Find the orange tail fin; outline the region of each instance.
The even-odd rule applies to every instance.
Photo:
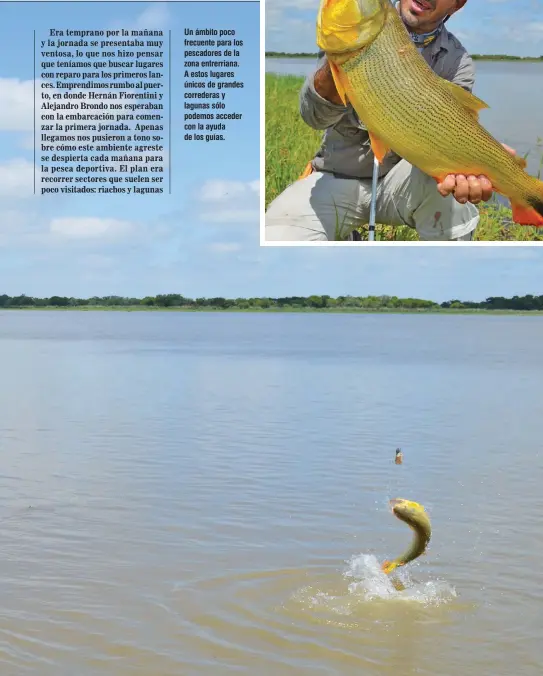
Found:
[[[528,204],[525,205],[512,203],[512,214],[514,222],[521,225],[530,226],[543,227],[543,195],[540,197],[533,197],[528,199]]]
[[[381,566],[382,571],[386,574],[388,574],[394,570],[397,566],[397,564],[388,560],[384,560]]]

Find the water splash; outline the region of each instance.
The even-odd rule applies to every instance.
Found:
[[[388,607],[392,609],[391,602],[406,604],[402,607],[425,607],[438,606],[449,603],[457,597],[456,589],[443,580],[431,579],[424,582],[415,581],[407,570],[401,569],[394,572],[394,577],[382,572],[379,562],[373,554],[359,554],[346,561],[347,566],[342,575],[342,580],[327,578],[327,584],[307,585],[298,589],[291,598],[293,602],[318,615],[331,617],[350,616],[352,620],[359,620],[363,617],[368,618],[368,612],[373,616],[372,609],[379,615]]]
[[[444,580],[429,580],[425,582],[415,582],[406,569],[397,569],[393,577],[382,572],[379,562],[375,556],[366,554],[361,554],[352,557],[347,563],[348,567],[342,576],[347,580],[352,579],[348,586],[348,593],[362,598],[366,601],[371,601],[377,599],[388,599],[412,601],[427,605],[437,605],[448,602],[457,597],[457,591]],[[401,587],[394,584],[394,578],[401,583]]]

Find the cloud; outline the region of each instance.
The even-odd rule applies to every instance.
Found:
[[[473,0],[453,16],[449,29],[462,40],[469,51],[476,53],[494,53],[496,49],[496,42],[500,43],[500,53],[504,53],[528,56],[540,56],[539,47],[543,36],[540,17],[541,0],[518,0],[514,3],[504,0]],[[290,0],[267,0],[265,9],[266,51],[302,51],[313,52],[317,50],[316,41],[316,23],[318,8],[317,0],[301,0],[297,2]]]
[[[134,19],[127,22],[126,17],[124,19],[120,18],[111,21],[108,26],[110,29],[119,30],[123,29],[128,30],[142,30],[146,29],[153,30],[165,30],[171,20],[170,13],[166,3],[161,0],[155,0]]]
[[[258,194],[259,184],[258,180],[250,182],[219,180],[209,180],[202,186],[199,197],[201,201],[221,201],[227,199],[232,199],[241,195],[247,195],[248,191],[252,191]]]
[[[296,10],[289,11],[286,7],[266,7],[266,26],[265,47],[266,51],[284,51],[289,52],[296,51],[317,52],[315,26],[315,18],[310,19],[298,15]]]
[[[523,22],[518,25],[510,25],[501,27],[501,31],[505,38],[512,41],[526,44],[529,43],[533,43],[540,45],[543,38],[543,22],[539,21],[539,22],[532,21],[530,22]]]
[[[128,221],[108,218],[84,217],[69,217],[65,218],[55,218],[50,221],[49,231],[53,234],[64,238],[75,239],[114,238],[126,235],[134,229],[134,224]]]
[[[294,3],[293,0],[269,0],[266,4],[266,11],[281,11],[294,9],[301,10],[308,10],[313,12],[316,18],[318,8],[318,1],[316,4],[315,0],[298,0]]]
[[[30,220],[30,214],[16,209],[8,209],[0,209],[0,240],[3,246],[4,245],[9,242],[11,237],[15,236],[16,237],[27,228]]]
[[[138,17],[135,24],[135,29],[142,29],[159,30],[165,28],[170,19],[169,11],[166,4],[161,2],[156,2],[144,10]]]
[[[228,209],[224,208],[219,211],[205,212],[202,215],[202,220],[212,220],[218,223],[251,223],[258,222],[259,214],[258,208],[254,209]]]
[[[96,269],[105,270],[109,270],[113,268],[115,261],[111,256],[107,256],[99,254],[89,254],[81,259],[82,264],[89,268]]]
[[[30,197],[33,193],[33,177],[34,167],[33,163],[21,158],[16,158],[0,164],[0,197],[5,198],[21,198]]]
[[[265,6],[265,17],[266,43],[264,48],[268,51],[317,51],[316,40],[316,25],[318,6],[317,0],[301,0],[297,3],[290,0],[267,0]]]
[[[0,78],[0,131],[33,131],[33,98],[34,80],[22,80],[15,78]]]
[[[90,0],[57,0],[55,1],[69,3],[87,2]],[[116,3],[121,2],[131,3],[135,0],[102,0],[106,2]],[[198,0],[201,2],[230,2],[233,0]],[[157,3],[163,3],[163,0],[147,0],[150,4]],[[36,2],[40,2],[45,3],[51,2],[51,0],[35,0]],[[253,2],[256,0],[238,0],[241,2]],[[191,0],[178,0],[181,2],[191,2]]]
[[[241,249],[241,244],[233,242],[218,242],[212,243],[209,247],[211,251],[218,253],[225,254],[237,252]]]
[[[539,33],[543,33],[543,22],[539,21],[540,22],[533,22],[529,24],[528,23],[527,29],[530,31],[534,31]]]
[[[256,180],[245,182],[216,179],[205,182],[201,188],[197,197],[198,201],[205,205],[198,213],[199,220],[217,223],[258,223],[259,215],[259,196],[260,182]]]

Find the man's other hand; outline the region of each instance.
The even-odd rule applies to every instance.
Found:
[[[478,176],[471,175],[467,176],[460,174],[456,175],[450,174],[437,187],[440,194],[445,197],[452,193],[457,201],[461,204],[469,202],[476,204],[482,201],[486,202],[491,198],[493,191],[493,187],[488,178],[482,175]],[[503,143],[502,145],[511,155],[516,155],[516,151]]]
[[[337,90],[330,67],[329,62],[326,60],[324,64],[316,73],[314,77],[314,84],[315,90],[321,97],[330,102],[337,105],[344,105],[342,100]]]

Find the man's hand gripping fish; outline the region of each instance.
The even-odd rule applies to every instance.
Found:
[[[431,537],[431,524],[428,515],[423,506],[418,503],[400,498],[390,500],[390,505],[395,516],[407,524],[414,532],[414,537],[410,547],[401,555],[392,561],[387,560],[382,563],[382,570],[387,574],[391,573],[397,567],[403,566],[417,558],[425,552]]]
[[[439,183],[449,174],[485,175],[496,190],[510,199],[514,222],[523,225],[543,226],[543,182],[525,172],[526,160],[511,154],[478,123],[479,110],[489,107],[486,103],[462,88],[436,75],[419,53],[398,13],[389,0],[321,0],[317,23],[317,44],[326,53],[337,90],[345,105],[350,102],[369,133],[373,152],[379,162],[391,150]]]

